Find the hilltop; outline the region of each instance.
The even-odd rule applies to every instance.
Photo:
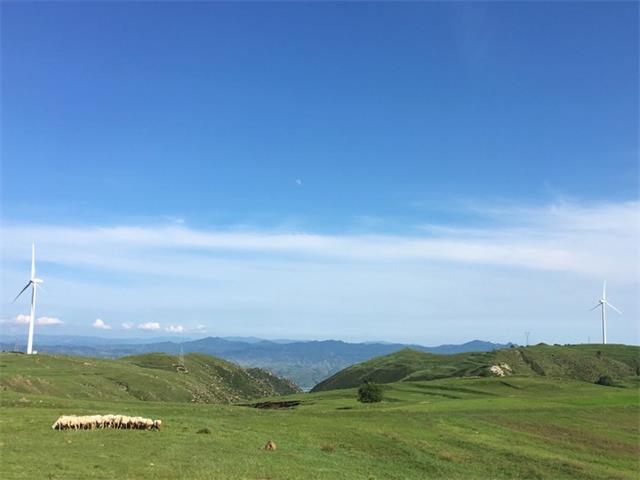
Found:
[[[640,347],[621,345],[581,345],[551,346],[542,344],[530,347],[516,347],[487,352],[462,353],[451,355],[440,355],[408,349],[399,351],[348,367],[316,385],[312,392],[356,387],[366,380],[381,383],[388,383],[402,381],[429,380],[442,378],[489,375],[489,368],[493,365],[508,364],[512,374],[531,376],[537,375],[578,380],[594,383],[601,375],[608,375],[615,379],[621,379],[640,374]]]
[[[300,391],[299,387],[262,369],[244,369],[239,366],[221,359],[202,354],[187,354],[181,362],[178,357],[162,353],[154,353],[127,357],[120,359],[104,359],[42,354],[30,356],[12,353],[1,353],[0,358],[0,391],[10,391],[27,394],[37,394],[78,399],[109,400],[139,400],[208,403],[228,403],[268,396],[294,393]]]
[[[56,353],[91,357],[112,358],[154,352],[162,352],[177,356],[180,352],[196,352],[216,356],[238,364],[244,367],[254,367],[267,369],[282,377],[287,378],[305,389],[309,389],[326,378],[353,364],[398,351],[407,347],[417,350],[443,354],[478,351],[489,351],[505,347],[509,345],[476,340],[457,345],[444,345],[429,347],[396,343],[369,342],[365,343],[352,343],[335,340],[309,341],[270,341],[252,337],[232,338],[209,337],[181,342],[140,340],[109,339],[93,337],[61,336],[37,335],[36,340],[37,349],[42,353]],[[0,343],[0,348],[11,350],[16,348],[16,341],[10,342],[5,336]]]

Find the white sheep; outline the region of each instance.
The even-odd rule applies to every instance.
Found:
[[[72,429],[76,430],[83,429],[96,429],[113,428],[136,429],[152,430],[153,429],[160,429],[162,424],[161,420],[156,420],[140,417],[131,417],[124,415],[116,415],[108,414],[106,415],[70,416],[64,415],[58,418],[51,427],[55,430],[61,430]]]

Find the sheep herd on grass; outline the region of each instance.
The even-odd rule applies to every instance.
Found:
[[[109,428],[124,429],[159,430],[162,425],[162,420],[154,420],[137,416],[133,417],[124,415],[114,415],[108,414],[106,415],[90,415],[82,416],[66,415],[59,417],[51,428],[55,430],[65,430],[69,429],[76,430],[88,430]]]

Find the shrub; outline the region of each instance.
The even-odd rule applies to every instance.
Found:
[[[195,433],[199,434],[210,434],[211,432],[211,430],[209,428],[205,427],[206,428],[202,428]]]
[[[367,381],[359,387],[358,392],[358,401],[365,403],[371,403],[380,402],[383,396],[381,386],[371,382]]]
[[[614,386],[614,383],[612,378],[608,375],[601,375],[595,383],[600,385],[609,386]]]

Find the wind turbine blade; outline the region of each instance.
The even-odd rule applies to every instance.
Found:
[[[602,299],[605,300],[606,300],[606,279],[603,283],[603,290]]]
[[[620,314],[622,314],[622,312],[617,308],[607,301],[606,304],[614,310]]]
[[[592,311],[601,306],[601,304],[599,303],[591,309],[589,310]]]
[[[32,283],[31,281],[27,283],[27,284],[20,292],[15,298],[12,303],[14,303],[31,284]]]
[[[32,254],[31,273],[31,279],[34,279],[35,277],[35,242],[33,242],[32,245]]]

